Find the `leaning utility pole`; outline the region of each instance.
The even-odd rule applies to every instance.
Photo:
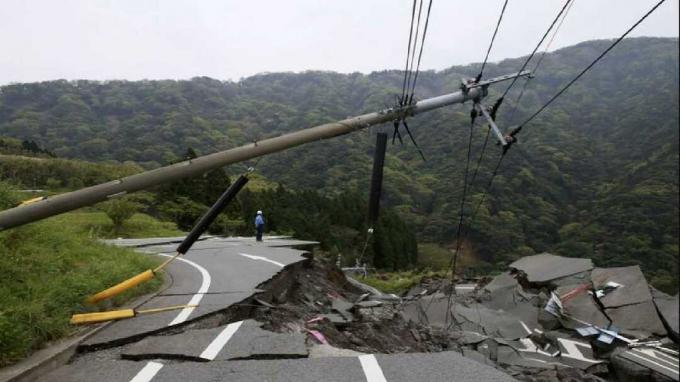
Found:
[[[530,74],[527,70],[519,73],[512,74],[478,82],[471,80],[464,80],[459,91],[444,95],[419,101],[415,104],[387,109],[346,119],[336,122],[325,124],[267,139],[232,149],[203,156],[168,166],[133,175],[120,179],[47,198],[43,200],[13,208],[0,212],[0,230],[11,228],[134,192],[149,188],[160,184],[203,173],[207,171],[284,150],[307,143],[339,136],[375,125],[394,121],[453,104],[463,103],[470,100],[477,102],[486,96],[488,86],[494,83]]]

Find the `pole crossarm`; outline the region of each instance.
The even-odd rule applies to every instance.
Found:
[[[0,231],[101,202],[165,183],[200,174],[221,167],[278,152],[304,144],[348,134],[371,126],[389,122],[408,116],[412,116],[450,105],[483,98],[487,95],[487,88],[489,84],[510,79],[527,74],[520,73],[488,80],[456,92],[422,100],[404,107],[391,108],[301,130],[200,157],[78,190],[54,196],[32,203],[0,211]]]

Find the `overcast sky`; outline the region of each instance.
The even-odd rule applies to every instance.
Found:
[[[0,84],[58,79],[184,79],[200,76],[234,80],[261,72],[319,70],[347,72],[402,68],[404,64],[411,4],[411,0],[239,0],[58,0],[0,0]],[[422,69],[441,69],[454,65],[481,62],[504,0],[434,0],[422,64]],[[658,0],[576,0],[551,50],[591,39],[612,38],[621,34]],[[490,61],[496,61],[529,53],[562,5],[563,0],[510,0]],[[678,0],[668,0],[631,35],[637,36],[678,36]]]

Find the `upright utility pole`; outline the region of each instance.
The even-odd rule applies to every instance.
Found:
[[[486,96],[488,85],[520,76],[528,76],[529,72],[525,71],[479,82],[463,81],[460,91],[423,100],[408,106],[387,109],[309,128],[227,150],[203,156],[168,166],[133,175],[120,179],[55,196],[33,203],[13,208],[0,212],[0,230],[11,228],[134,192],[183,178],[200,174],[210,170],[288,149],[307,143],[331,138],[346,134],[372,126],[412,116],[439,108],[472,100],[477,102]]]

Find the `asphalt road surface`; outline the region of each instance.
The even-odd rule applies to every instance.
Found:
[[[280,237],[270,237],[258,244],[251,238],[209,238],[195,243],[193,248],[166,268],[171,285],[138,309],[197,303],[196,308],[139,316],[109,324],[81,344],[84,351],[71,362],[42,377],[39,381],[108,381],[112,382],[185,381],[366,381],[370,382],[401,381],[513,381],[508,375],[452,352],[420,354],[360,355],[337,357],[307,358],[306,333],[276,333],[263,330],[256,321],[247,319],[206,327],[187,327],[192,321],[234,305],[258,292],[257,286],[271,279],[285,268],[305,260],[305,251],[291,248],[314,244]],[[112,240],[111,244],[136,247],[150,255],[172,256],[181,238]]]

